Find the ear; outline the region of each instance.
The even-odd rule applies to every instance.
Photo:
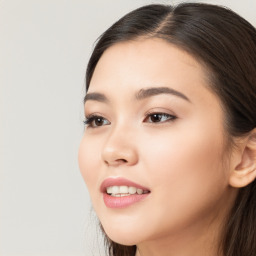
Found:
[[[240,148],[238,164],[236,164],[234,169],[232,170],[230,175],[229,184],[233,187],[239,188],[244,187],[251,183],[255,180],[256,176],[256,127],[255,129],[250,132],[250,133],[242,143]]]

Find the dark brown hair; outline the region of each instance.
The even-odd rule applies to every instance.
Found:
[[[154,4],[145,6],[130,12],[110,27],[107,31],[102,34],[97,43],[89,61],[86,74],[86,90],[88,90],[94,70],[103,52],[112,45],[122,41],[135,40],[140,37],[151,38],[161,38],[194,56],[208,70],[209,88],[220,98],[225,114],[225,127],[229,138],[229,142],[233,143],[232,138],[246,135],[256,127],[256,31],[254,27],[239,15],[228,9],[220,6],[198,3],[185,3],[175,6]],[[221,255],[230,256],[256,256],[256,185],[255,181],[239,191],[237,198],[223,231],[220,246]],[[135,256],[136,246],[126,246],[115,243],[106,236],[106,240],[109,256]]]

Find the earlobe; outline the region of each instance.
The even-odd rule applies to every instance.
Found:
[[[256,177],[256,168],[252,170],[248,169],[242,170],[234,170],[231,175],[230,178],[229,184],[233,187],[239,188],[244,187],[248,185],[254,181]]]
[[[229,182],[229,184],[233,187],[239,188],[244,187],[248,185],[254,181],[256,177],[256,129],[254,129],[247,138],[244,142],[243,146],[244,150],[242,150],[240,157],[240,161],[231,172]]]

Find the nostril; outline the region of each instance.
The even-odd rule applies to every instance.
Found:
[[[129,162],[125,159],[118,159],[115,161],[122,163],[126,163]]]
[[[107,165],[111,165],[116,166],[129,162],[125,159],[115,159],[117,160],[110,161],[104,160],[104,163]]]
[[[128,145],[116,147],[114,147],[110,145],[105,145],[101,153],[101,159],[103,164],[109,166],[127,165],[131,166],[136,164],[138,160],[138,155],[136,149]]]

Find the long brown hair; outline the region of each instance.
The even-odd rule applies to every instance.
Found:
[[[229,9],[213,5],[198,3],[184,3],[176,6],[154,4],[145,6],[130,12],[110,27],[107,31],[102,34],[97,43],[89,61],[86,74],[86,89],[87,91],[95,68],[104,51],[112,45],[122,41],[134,40],[139,37],[156,38],[161,38],[187,52],[193,56],[208,69],[210,89],[220,98],[225,114],[225,126],[231,146],[233,142],[232,138],[246,135],[256,127],[256,29],[244,19]],[[256,256],[256,181],[246,187],[239,190],[237,198],[228,218],[221,238],[220,247],[221,254],[228,256]],[[106,236],[106,243],[109,256],[135,256],[136,246],[126,246],[115,243]]]

